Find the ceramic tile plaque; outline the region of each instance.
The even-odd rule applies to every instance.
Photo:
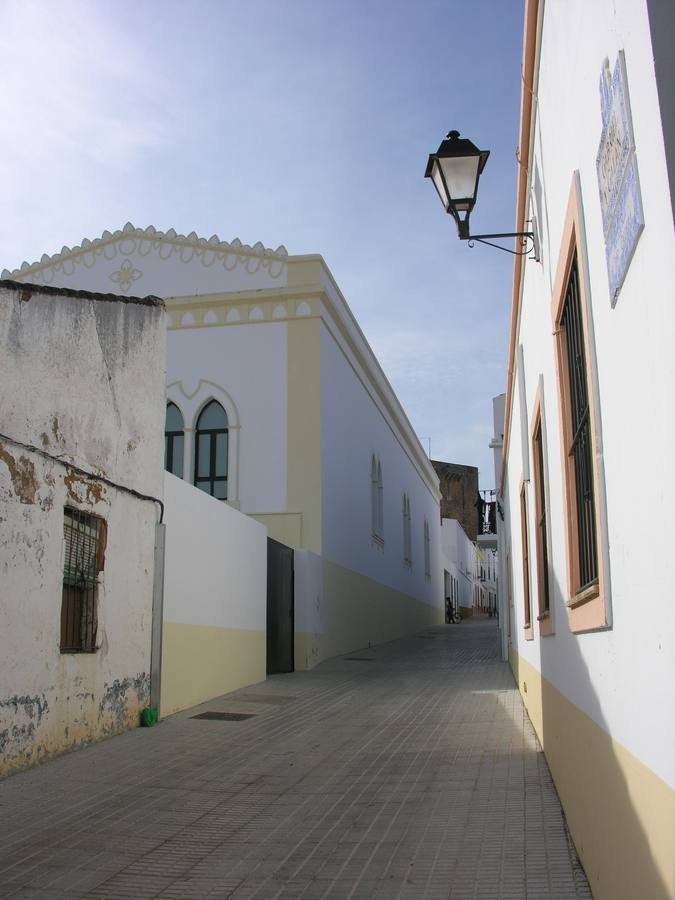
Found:
[[[624,51],[619,51],[613,74],[610,73],[609,61],[605,59],[600,79],[602,131],[596,162],[605,244],[611,303],[615,305],[639,238],[644,226],[644,220],[634,141]]]

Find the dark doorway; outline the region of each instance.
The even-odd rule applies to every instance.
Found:
[[[267,549],[267,674],[285,673],[294,671],[294,575],[293,571],[294,557],[293,549],[268,537]]]

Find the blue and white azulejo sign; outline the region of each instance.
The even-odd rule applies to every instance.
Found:
[[[601,111],[603,127],[596,162],[606,253],[611,303],[615,305],[639,238],[644,226],[644,219],[635,150],[624,53],[619,51],[613,75],[610,75],[609,61],[605,59],[600,79]]]

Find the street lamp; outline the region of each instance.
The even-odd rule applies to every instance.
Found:
[[[469,227],[469,218],[475,204],[480,176],[491,152],[479,150],[470,140],[460,137],[460,133],[455,130],[449,132],[446,138],[435,153],[429,155],[425,176],[431,178],[446,212],[453,216],[456,223],[460,240],[467,240],[472,247],[475,240],[516,255],[524,255],[534,248],[526,244],[529,238],[534,246],[534,236],[532,232],[519,232],[471,235]],[[521,238],[522,251],[511,251],[486,239],[505,238],[510,237]]]

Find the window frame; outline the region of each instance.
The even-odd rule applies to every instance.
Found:
[[[530,436],[532,459],[532,484],[534,495],[536,568],[539,634],[543,636],[554,633],[552,596],[551,559],[551,549],[549,519],[549,502],[547,452],[542,384],[540,380],[535,397]],[[537,433],[541,439],[537,443]]]
[[[59,652],[63,654],[95,653],[97,649],[99,583],[104,567],[107,538],[107,522],[101,517],[73,506],[63,506],[63,557]],[[68,537],[68,529],[74,530],[75,523],[86,528],[96,528],[93,557],[89,552],[89,565],[91,569],[88,576],[78,579],[68,571],[76,570],[76,561],[73,557],[74,540]],[[75,554],[79,549],[83,558],[87,553],[86,538],[82,538],[76,545]],[[81,633],[78,643],[68,638],[77,632]],[[77,528],[78,533],[83,533],[83,529]],[[79,618],[79,627],[75,622]],[[79,580],[81,584],[74,583]]]
[[[226,411],[216,398],[211,398],[201,408],[196,418],[195,425],[193,472],[193,485],[208,495],[213,497],[221,502],[227,502],[228,496],[229,442],[229,420]],[[227,424],[225,428],[199,428],[199,422],[206,411],[214,403],[221,409]],[[200,441],[204,436],[208,436],[209,444],[209,475],[205,477],[199,475],[199,457]],[[225,474],[221,476],[215,474],[217,438],[219,434],[225,434]],[[215,483],[224,483],[225,489],[225,497],[215,497],[214,488]],[[209,491],[200,486],[205,483],[209,483]]]
[[[605,629],[612,626],[609,620],[609,586],[606,568],[607,529],[601,447],[601,429],[596,400],[596,364],[592,322],[590,312],[589,280],[579,176],[576,171],[572,180],[551,302],[551,317],[554,340],[560,433],[561,471],[562,476],[567,573],[566,601],[570,630],[575,633]],[[588,405],[590,452],[590,467],[594,498],[594,506],[592,524],[597,555],[597,580],[582,589],[580,584],[579,551],[574,460],[568,455],[573,442],[571,431],[572,418],[566,336],[562,321],[570,276],[575,260],[577,265],[579,303]]]
[[[380,546],[384,546],[383,507],[383,491],[382,468],[380,459],[374,452],[371,455],[371,536],[372,542]]]
[[[530,580],[530,547],[528,525],[528,510],[526,481],[521,480],[519,491],[519,501],[521,528],[521,552],[523,587],[523,595],[524,635],[526,640],[533,640],[532,611]]]

